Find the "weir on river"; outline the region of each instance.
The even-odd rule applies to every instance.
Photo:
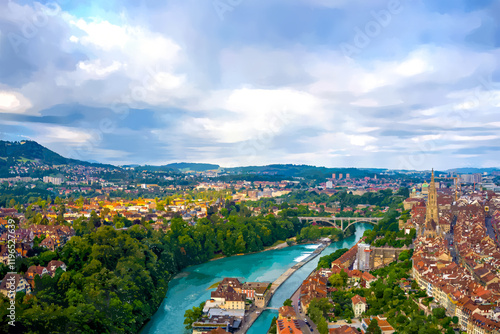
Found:
[[[321,253],[329,244],[322,244],[310,255],[306,258],[298,263],[281,275],[278,279],[273,282],[271,287],[270,289],[271,297],[277,289],[294,273],[304,265]]]

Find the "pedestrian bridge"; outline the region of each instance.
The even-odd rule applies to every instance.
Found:
[[[297,218],[301,221],[305,221],[306,223],[310,221],[311,223],[316,222],[324,222],[329,224],[338,229],[342,229],[343,232],[350,226],[357,223],[370,223],[376,226],[383,217],[303,217],[303,216]],[[336,224],[340,222],[340,225]]]

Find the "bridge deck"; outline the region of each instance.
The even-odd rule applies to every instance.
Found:
[[[315,221],[322,221],[327,222],[336,228],[341,229],[344,231],[350,226],[356,223],[366,223],[377,224],[384,217],[311,217],[299,216],[298,219],[301,220],[306,220],[306,223],[308,220]],[[344,227],[344,222],[348,222],[347,226]],[[340,221],[340,227],[335,223]]]
[[[382,217],[311,217],[299,216],[298,219],[315,220],[339,221],[354,221],[358,222],[363,221],[378,221],[384,218]]]

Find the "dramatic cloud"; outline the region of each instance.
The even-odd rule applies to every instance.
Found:
[[[2,139],[17,140],[31,138],[61,154],[80,159],[119,164],[132,163],[158,164],[179,161],[215,162],[226,166],[275,163],[303,163],[317,165],[424,169],[499,165],[500,95],[500,5],[494,1],[457,0],[453,6],[430,0],[390,0],[378,1],[314,0],[290,2],[286,0],[223,2],[222,7],[211,1],[177,0],[167,2],[90,0],[84,2],[15,0],[0,3],[0,114]]]

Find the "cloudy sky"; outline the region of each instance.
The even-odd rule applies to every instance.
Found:
[[[67,157],[117,164],[162,164],[181,161],[218,163],[225,166],[295,163],[334,167],[341,166],[421,169],[469,166],[486,167],[500,165],[500,1],[455,0],[451,8],[449,2],[430,0],[137,0],[102,0],[58,1],[0,0],[0,140],[32,139]]]

